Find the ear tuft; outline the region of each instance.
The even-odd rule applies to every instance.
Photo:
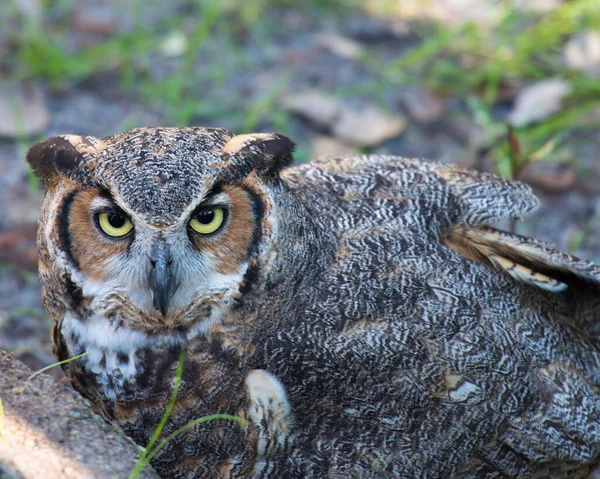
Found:
[[[34,172],[43,184],[46,184],[59,173],[67,176],[78,167],[82,154],[97,149],[97,146],[100,141],[92,137],[85,137],[73,135],[65,135],[52,137],[31,147],[26,156],[27,161],[31,166]]]
[[[254,169],[262,176],[275,176],[285,167],[290,165],[293,161],[293,152],[295,148],[295,144],[288,138],[282,135],[271,133],[238,135],[231,138],[224,146],[222,150],[222,155],[227,158],[232,157],[245,157],[252,161]]]

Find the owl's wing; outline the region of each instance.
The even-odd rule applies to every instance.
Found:
[[[590,262],[556,250],[549,245],[533,239],[497,230],[492,228],[479,226],[471,227],[459,226],[445,239],[446,243],[454,249],[469,259],[486,264],[509,275],[515,279],[550,291],[557,292],[565,290],[569,284],[578,284],[590,286],[600,286],[600,267]]]
[[[469,259],[482,263],[509,275],[518,281],[528,283],[550,291],[563,291],[569,284],[600,286],[600,268],[592,263],[558,251],[548,244],[529,238],[500,231],[486,226],[491,223],[508,218],[518,219],[534,211],[540,203],[529,186],[521,182],[509,180],[493,174],[465,169],[458,166],[422,160],[373,155],[323,158],[314,162],[313,166],[325,174],[333,175],[344,184],[343,195],[351,197],[370,196],[376,198],[418,198],[431,204],[430,214],[438,217],[442,237],[448,245]]]
[[[537,200],[529,187],[519,182],[509,181],[493,175],[451,168],[441,172],[450,188],[451,194],[457,198],[460,214],[454,218],[454,223],[442,240],[453,249],[468,259],[485,265],[511,277],[515,280],[553,293],[566,295],[573,306],[570,320],[591,335],[600,334],[600,267],[593,263],[559,251],[549,244],[530,238],[498,230],[484,225],[489,221],[510,217],[520,217],[536,208]],[[438,169],[435,174],[441,174]]]
[[[444,240],[446,244],[470,260],[482,263],[507,275],[520,282],[526,283],[556,293],[569,289],[577,294],[578,315],[600,319],[597,313],[600,289],[600,267],[590,262],[556,250],[552,245],[530,238],[505,232],[484,225],[503,218],[518,218],[534,210],[539,203],[529,186],[519,182],[507,180],[495,175],[453,167],[432,170],[435,175],[442,178],[457,201],[459,214],[453,218],[453,224]]]
[[[539,206],[539,202],[529,186],[523,183],[509,180],[493,174],[464,169],[460,167],[443,165],[430,170],[434,175],[443,182],[447,189],[449,194],[457,199],[459,215],[454,220],[457,224],[468,225],[481,225],[507,218],[519,218],[532,212]]]
[[[439,162],[389,156],[363,155],[364,156],[329,157],[318,159],[310,164],[288,170],[284,174],[287,179],[299,175],[312,175],[314,181],[315,171],[327,176],[326,182],[343,184],[345,196],[381,198],[392,197],[409,197],[427,200],[439,208],[438,213],[442,211],[450,213],[455,224],[476,225],[486,224],[506,218],[519,218],[530,213],[538,207],[539,202],[529,186],[523,183],[509,180],[493,174],[466,169],[458,166]],[[436,211],[430,213],[435,216]]]
[[[496,230],[486,225],[508,218],[519,219],[538,208],[539,202],[529,186],[523,183],[506,179],[496,175],[437,162],[386,156],[365,155],[322,158],[300,168],[291,169],[287,178],[293,182],[297,174],[311,176],[313,181],[322,179],[324,184],[330,185],[344,201],[367,199],[374,201],[415,201],[421,203],[443,242],[468,259],[485,265],[511,277],[515,280],[557,293],[566,291],[577,296],[576,304],[587,311],[581,314],[600,320],[600,313],[594,313],[600,292],[600,268],[592,263],[558,251],[552,245],[529,238]],[[394,211],[387,203],[387,211]]]
[[[569,321],[590,336],[600,335],[600,267],[590,262],[556,250],[552,246],[533,239],[481,226],[457,226],[445,240],[446,244],[467,258],[486,265],[511,277],[515,280],[557,294],[563,294],[572,307]]]

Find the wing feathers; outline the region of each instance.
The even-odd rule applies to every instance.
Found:
[[[558,292],[565,290],[570,284],[583,282],[596,287],[600,287],[600,268],[589,261],[582,260],[571,255],[557,251],[550,246],[536,240],[504,232],[488,227],[457,227],[445,240],[446,244],[469,259],[487,264],[521,282],[525,282],[549,291]]]
[[[455,166],[435,169],[433,173],[444,180],[463,207],[463,223],[469,225],[480,225],[506,218],[520,218],[538,208],[539,202],[529,186],[520,182],[508,180],[493,174],[469,170]]]

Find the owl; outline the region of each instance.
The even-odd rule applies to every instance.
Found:
[[[539,205],[528,185],[442,163],[388,156],[336,156],[290,168],[294,143],[278,134],[234,135],[223,128],[140,128],[102,139],[70,135],[54,137],[33,146],[26,157],[47,190],[40,217],[38,242],[44,305],[53,319],[52,340],[59,360],[82,356],[63,366],[75,387],[105,419],[115,422],[140,445],[148,444],[172,398],[175,402],[160,437],[169,439],[152,462],[164,478],[585,478],[600,461],[600,267],[557,251],[546,243],[489,227],[500,219],[523,217]],[[215,414],[238,416],[245,421],[216,419],[173,434],[191,421]]]

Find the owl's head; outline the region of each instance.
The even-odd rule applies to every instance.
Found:
[[[255,134],[235,136],[223,129],[195,128],[141,128],[102,139],[70,135],[53,137],[32,147],[26,158],[47,190],[39,230],[40,270],[45,289],[46,306],[60,316],[61,311],[77,311],[80,316],[92,314],[119,321],[134,329],[185,328],[197,322],[211,323],[227,309],[235,307],[252,288],[261,266],[273,253],[271,242],[278,229],[276,197],[284,193],[285,186],[279,178],[280,169],[291,163],[294,145],[288,138],[274,134]]]

